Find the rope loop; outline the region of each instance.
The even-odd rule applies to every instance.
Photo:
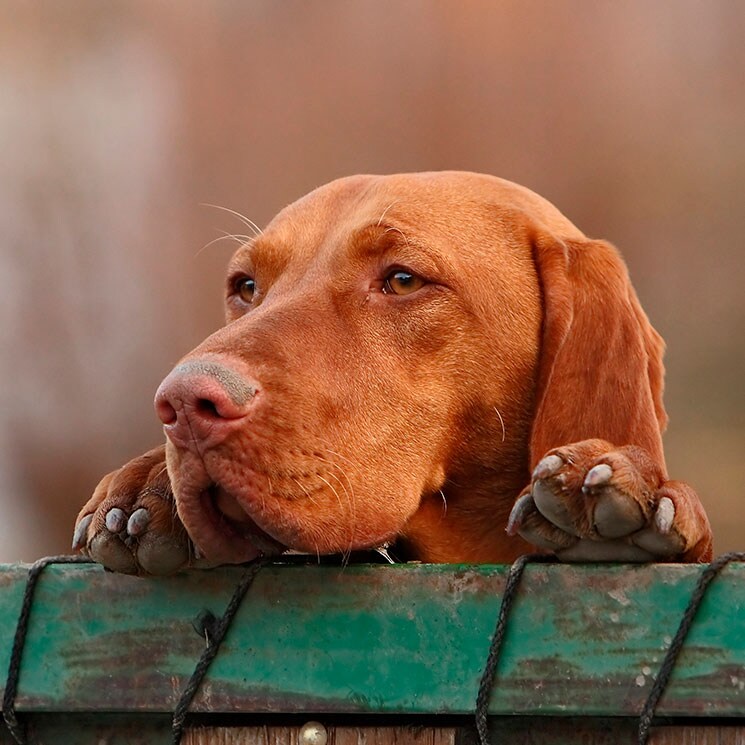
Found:
[[[734,561],[741,562],[745,561],[745,552],[729,552],[718,557],[705,567],[699,578],[683,614],[677,631],[667,651],[640,715],[637,736],[637,745],[647,745],[650,729],[657,705],[666,688],[685,640],[708,589],[712,582],[728,564]]]
[[[246,593],[260,570],[268,561],[261,556],[248,565],[235,590],[222,617],[218,618],[209,610],[203,610],[193,624],[200,636],[204,636],[206,641],[205,648],[195,668],[174,709],[172,721],[172,737],[173,745],[179,745],[182,737],[186,719],[190,705],[211,664],[217,655],[221,644],[237,612]]]
[[[488,730],[488,714],[489,702],[494,683],[497,667],[501,653],[508,619],[513,606],[525,567],[530,563],[544,563],[557,561],[553,555],[539,554],[522,554],[510,567],[500,606],[495,630],[491,640],[487,658],[480,682],[476,702],[475,717],[478,736],[480,745],[488,745],[489,741]]]
[[[15,704],[22,659],[34,594],[39,580],[46,567],[52,564],[89,564],[94,562],[86,557],[75,555],[64,555],[47,557],[37,560],[30,568],[28,574],[11,652],[2,706],[3,718],[10,733],[18,745],[26,745],[27,741],[25,727],[19,722],[15,708]]]

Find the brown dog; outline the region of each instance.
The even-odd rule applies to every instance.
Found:
[[[618,253],[607,243],[588,239],[553,206],[525,188],[483,174],[448,173],[350,177],[322,187],[282,211],[264,232],[237,251],[229,267],[226,291],[227,324],[185,357],[161,384],[154,402],[167,436],[167,443],[105,477],[78,517],[73,545],[113,570],[162,574],[190,564],[237,563],[290,547],[318,555],[395,543],[399,556],[430,562],[506,562],[536,545],[568,560],[707,560],[711,554],[711,530],[696,493],[685,484],[667,480],[661,441],[664,425],[662,343],[641,308]]]

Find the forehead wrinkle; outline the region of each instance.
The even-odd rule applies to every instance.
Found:
[[[234,255],[231,261],[231,267],[250,265],[255,271],[260,269],[274,273],[282,272],[290,259],[290,252],[281,241],[270,239],[264,235],[256,237],[239,248]]]
[[[404,263],[416,264],[421,262],[420,269],[429,268],[445,279],[451,279],[455,268],[445,255],[409,229],[387,221],[380,223],[376,220],[351,231],[348,242],[356,256],[364,258],[377,258],[392,254]]]

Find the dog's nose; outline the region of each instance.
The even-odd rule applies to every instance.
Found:
[[[200,452],[220,444],[231,434],[244,425],[243,421],[250,409],[257,392],[257,386],[232,368],[211,360],[195,360],[181,363],[163,380],[155,396],[155,409],[164,426],[165,433],[175,445]]]

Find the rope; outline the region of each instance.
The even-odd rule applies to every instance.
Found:
[[[678,629],[662,662],[654,683],[640,715],[638,731],[638,745],[646,745],[657,705],[666,688],[687,635],[693,623],[702,601],[711,583],[719,574],[723,568],[733,561],[745,561],[745,552],[731,552],[720,556],[710,563],[701,574],[681,619]]]
[[[10,658],[2,706],[3,719],[12,736],[19,745],[25,745],[27,741],[24,727],[18,720],[15,708],[15,701],[20,673],[22,657],[28,628],[34,593],[39,579],[45,568],[51,564],[75,564],[94,563],[89,559],[82,556],[53,556],[43,558],[35,562],[29,569],[20,611],[16,627]]]
[[[189,707],[201,683],[218,652],[221,644],[237,612],[246,593],[260,570],[267,562],[262,556],[248,566],[237,586],[223,616],[218,619],[210,611],[203,611],[196,622],[195,629],[206,637],[207,644],[173,712],[172,727],[173,745],[179,745],[182,737],[185,721]]]
[[[528,563],[539,563],[552,562],[556,560],[554,556],[542,554],[527,554],[517,558],[510,568],[501,602],[495,630],[491,640],[487,659],[479,686],[476,702],[475,716],[476,724],[480,745],[489,745],[488,728],[488,710],[490,697],[496,675],[496,671],[502,648],[508,619],[515,600],[524,569]]]

